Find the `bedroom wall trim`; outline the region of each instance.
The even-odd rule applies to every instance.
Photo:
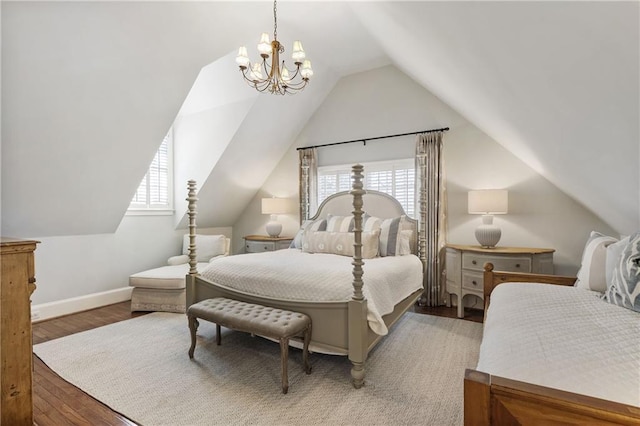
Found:
[[[58,301],[45,303],[36,305],[32,305],[31,314],[32,323],[36,323],[42,321],[70,314],[88,310],[108,305],[126,301],[131,299],[132,287],[129,286],[103,292],[90,294]]]

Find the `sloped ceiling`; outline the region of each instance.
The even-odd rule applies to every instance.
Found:
[[[316,71],[312,85],[319,86],[293,98],[258,98],[242,107],[245,117],[233,119],[237,128],[201,187],[201,216],[220,218],[219,226],[229,226],[259,187],[333,84],[342,76],[390,62],[394,64],[623,234],[640,228],[639,65],[639,3],[626,2],[285,2],[278,3],[278,36],[287,47],[296,39],[302,40]],[[114,233],[159,143],[177,115],[197,75],[203,66],[230,55],[239,45],[246,44],[251,54],[260,32],[273,30],[271,2],[3,2],[2,12],[2,235],[37,236]],[[176,184],[176,191],[183,191],[183,182]]]

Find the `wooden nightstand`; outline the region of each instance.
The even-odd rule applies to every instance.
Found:
[[[245,253],[255,253],[285,249],[289,247],[293,239],[292,237],[274,237],[258,235],[249,235],[244,237],[245,243]]]
[[[494,270],[502,271],[548,274],[553,274],[553,255],[554,249],[515,247],[497,247],[489,249],[478,246],[446,244],[446,290],[450,295],[455,294],[457,298],[457,314],[460,319],[464,317],[464,296],[469,295],[474,295],[484,300],[483,287],[483,269],[485,263],[490,262],[494,264]]]

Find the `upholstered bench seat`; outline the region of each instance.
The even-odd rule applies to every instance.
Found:
[[[186,289],[185,278],[190,269],[188,252],[190,243],[188,235],[183,235],[183,255],[173,256],[167,260],[168,265],[132,274],[129,278],[129,284],[133,289],[131,299],[131,311],[159,311],[184,313],[186,306]],[[198,248],[197,269],[201,271],[217,258],[227,256],[230,250],[230,239],[222,235],[196,235],[196,244]]]
[[[279,340],[281,349],[282,383],[282,392],[286,394],[288,390],[288,354],[289,338],[297,336],[303,337],[303,367],[308,375],[312,370],[308,358],[308,348],[311,336],[311,319],[305,314],[268,307],[225,298],[219,297],[201,301],[190,306],[187,311],[191,336],[191,346],[189,350],[189,357],[193,359],[196,342],[196,333],[198,325],[198,318],[212,322],[216,324],[216,344],[221,345],[221,326],[238,331],[251,333]]]

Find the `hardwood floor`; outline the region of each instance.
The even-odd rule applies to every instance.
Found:
[[[136,424],[62,379],[34,355],[33,393],[34,409],[34,423],[43,426],[79,425],[136,425]],[[147,314],[142,312],[130,313],[130,303],[129,301],[33,324],[33,343],[36,344]],[[456,309],[444,307],[428,308],[416,306],[414,311],[420,313],[456,318]],[[482,310],[465,309],[465,320],[482,322]]]
[[[39,358],[34,355],[33,393],[34,409],[34,423],[41,426],[80,425],[135,425],[135,423],[96,400],[84,392],[62,379],[45,365]],[[117,304],[33,324],[33,343],[36,344],[139,316],[146,313],[130,313],[130,301]]]

